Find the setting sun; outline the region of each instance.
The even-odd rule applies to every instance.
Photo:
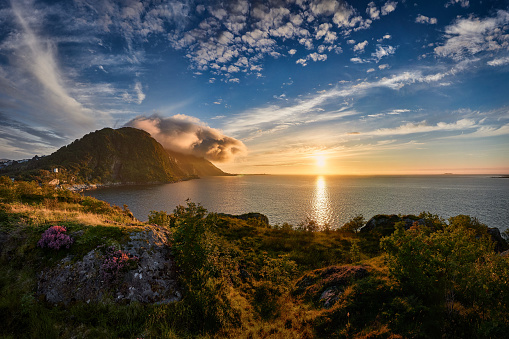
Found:
[[[326,157],[323,155],[317,155],[315,156],[316,162],[316,166],[320,167],[322,168],[326,166]]]

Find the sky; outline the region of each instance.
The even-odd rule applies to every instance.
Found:
[[[229,173],[304,174],[509,174],[509,1],[466,0],[401,1],[278,0],[274,1],[110,0],[68,0],[62,1],[0,0],[0,158],[20,159],[49,154],[90,132],[106,127],[117,128],[128,126],[144,129],[169,149],[205,157]]]

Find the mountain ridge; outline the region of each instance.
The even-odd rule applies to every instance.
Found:
[[[167,150],[146,132],[142,130],[130,127],[123,127],[118,129],[106,128],[89,133],[67,145],[62,147],[50,155],[4,168],[1,172],[17,179],[27,180],[35,180],[41,182],[56,182],[70,184],[95,183],[105,184],[110,183],[156,183],[173,182],[207,176],[229,175],[218,168],[206,159]]]

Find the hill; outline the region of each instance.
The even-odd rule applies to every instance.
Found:
[[[119,129],[106,128],[90,133],[53,153],[49,156],[10,166],[4,169],[2,174],[9,175],[21,180],[36,180],[40,182],[48,182],[55,179],[62,183],[74,184],[79,183],[138,183],[171,182],[203,176],[222,175],[228,175],[205,159],[173,152],[167,151],[145,131],[129,127],[124,127]]]

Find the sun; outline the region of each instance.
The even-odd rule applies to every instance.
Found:
[[[317,155],[315,156],[316,162],[316,166],[322,168],[324,168],[326,165],[326,157],[323,155]]]

